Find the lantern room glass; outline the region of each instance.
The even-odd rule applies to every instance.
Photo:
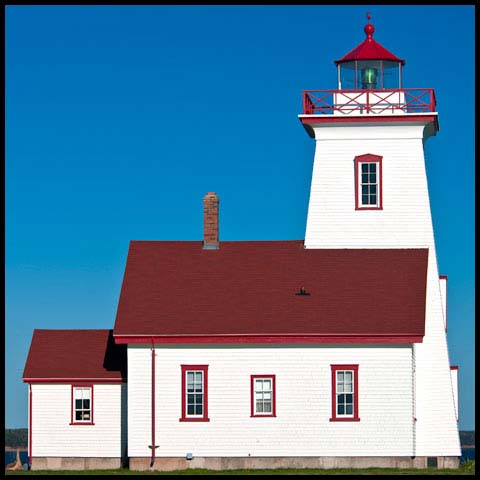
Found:
[[[343,62],[338,64],[338,90],[394,90],[402,88],[402,66],[400,62],[389,61],[385,60],[352,60],[354,61]]]

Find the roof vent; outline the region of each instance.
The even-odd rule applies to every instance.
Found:
[[[308,293],[303,285],[295,295],[300,296],[308,296],[310,295],[309,291]]]

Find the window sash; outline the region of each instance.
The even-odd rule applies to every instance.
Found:
[[[204,372],[200,370],[187,370],[185,373],[186,390],[185,407],[185,417],[203,417],[204,413]]]
[[[73,423],[92,423],[93,419],[92,410],[92,387],[73,387]]]
[[[352,370],[336,370],[336,396],[335,400],[336,404],[336,417],[353,417],[354,415],[355,400],[354,381],[355,372]]]
[[[358,180],[357,178],[358,185],[358,203],[359,207],[374,208],[380,206],[380,184],[379,180],[380,166],[380,162],[358,162]]]

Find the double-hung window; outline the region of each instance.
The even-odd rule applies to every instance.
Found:
[[[251,417],[276,417],[275,392],[275,375],[251,375]]]
[[[72,385],[71,398],[72,396],[71,415],[71,425],[93,425],[93,385]]]
[[[181,365],[182,374],[181,382],[182,388],[182,413],[180,421],[209,421],[208,414],[208,365]]]
[[[332,385],[332,416],[330,421],[359,421],[358,412],[358,365],[331,365]]]
[[[355,210],[378,210],[383,208],[382,203],[382,157],[377,155],[370,154],[366,154],[355,157]]]

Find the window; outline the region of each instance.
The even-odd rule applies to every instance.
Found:
[[[332,417],[329,421],[359,421],[358,412],[358,365],[331,365],[332,383]]]
[[[382,209],[382,157],[371,154],[366,154],[355,157],[355,210],[375,210]]]
[[[93,425],[93,385],[72,385],[71,396],[72,400],[71,411],[71,425]]]
[[[209,421],[208,414],[208,365],[181,365],[182,375],[182,415],[179,421]]]
[[[275,375],[251,375],[251,417],[276,417],[275,391]]]

